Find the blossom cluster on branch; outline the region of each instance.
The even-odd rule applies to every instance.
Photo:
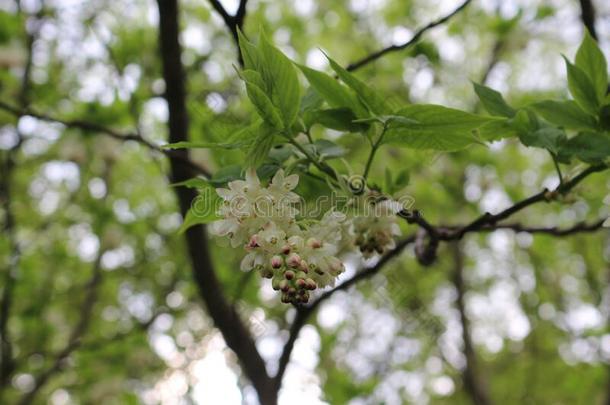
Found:
[[[396,214],[400,208],[398,203],[387,200],[376,202],[372,200],[364,202],[373,206],[348,215],[335,209],[328,210],[319,220],[297,220],[299,212],[295,207],[300,197],[293,191],[298,183],[299,177],[295,174],[286,176],[283,170],[278,170],[267,187],[263,186],[255,171],[251,169],[246,172],[245,180],[236,180],[228,183],[228,188],[218,188],[217,193],[224,200],[218,214],[223,218],[211,224],[211,232],[216,235],[227,237],[232,247],[242,247],[246,253],[241,262],[241,271],[257,270],[264,278],[272,279],[272,288],[281,291],[283,303],[307,303],[310,297],[310,291],[328,286],[334,286],[336,278],[346,270],[341,257],[350,252],[360,251],[366,259],[395,247],[394,237],[400,234]]]

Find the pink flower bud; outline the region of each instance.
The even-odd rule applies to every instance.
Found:
[[[309,278],[308,278],[305,280],[306,284],[306,288],[309,290],[314,290],[317,288],[317,284],[316,283],[313,279]]]
[[[295,275],[295,273],[293,271],[289,270],[284,273],[284,277],[288,280],[290,280],[294,279]]]
[[[280,256],[276,255],[271,258],[271,267],[274,269],[279,269],[282,265],[282,259]]]
[[[306,288],[306,284],[307,284],[305,280],[301,278],[298,278],[295,283],[298,288],[301,289]]]
[[[287,281],[285,280],[281,280],[279,284],[279,287],[282,292],[286,292],[288,291],[290,287]]]
[[[288,256],[287,261],[288,266],[295,268],[299,267],[300,263],[301,263],[301,259],[299,255],[295,253],[292,253]]]
[[[289,245],[284,245],[281,250],[282,254],[286,255],[290,254],[291,248]]]
[[[256,235],[253,235],[250,239],[246,247],[246,248],[250,248],[250,249],[254,248],[259,247],[259,246],[256,240]]]

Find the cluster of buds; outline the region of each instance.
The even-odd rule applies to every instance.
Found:
[[[273,270],[272,275],[272,289],[282,292],[281,301],[284,303],[307,303],[310,297],[309,292],[318,288],[317,283],[309,275],[310,270],[308,264],[295,252],[290,253],[291,247],[286,245],[283,250],[283,255],[276,255],[271,258],[270,265]]]
[[[242,262],[241,269],[246,270],[255,269],[259,271],[262,277],[272,279],[272,289],[282,292],[282,303],[308,303],[310,296],[310,291],[329,285],[334,285],[335,278],[344,271],[343,263],[337,258],[331,255],[337,250],[334,245],[313,237],[304,238],[305,232],[286,238],[286,234],[279,229],[271,222],[264,230],[252,236],[246,247],[248,253]]]

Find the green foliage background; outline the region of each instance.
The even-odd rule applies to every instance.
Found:
[[[63,360],[36,398],[36,403],[56,402],[68,395],[72,403],[155,403],[154,390],[174,374],[187,375],[187,397],[197,384],[190,366],[213,351],[219,335],[202,308],[185,249],[166,158],[135,142],[120,142],[93,130],[80,130],[0,111],[0,150],[4,164],[19,134],[24,140],[15,154],[10,180],[10,209],[15,223],[0,236],[3,292],[9,276],[15,279],[8,325],[16,365],[3,392],[3,403],[17,403],[36,377],[53,366],[82,315],[94,277],[99,277],[87,329],[69,358]],[[610,349],[609,317],[610,235],[607,229],[560,238],[503,231],[468,235],[462,245],[465,257],[466,309],[478,358],[478,374],[496,403],[601,403],[608,400]],[[573,62],[583,33],[577,1],[475,2],[458,16],[427,34],[413,48],[389,54],[356,72],[356,76],[386,98],[382,101],[404,106],[411,102],[440,104],[469,112],[513,117],[515,108],[546,100],[568,100],[568,86],[581,109],[572,102],[560,106],[536,103],[535,112],[558,126],[579,129],[591,127],[582,109],[599,115],[600,134],[608,130],[606,94],[581,95],[574,74],[568,84],[562,53]],[[320,337],[314,369],[306,371],[307,380],[284,390],[319,387],[312,396],[329,403],[471,403],[463,382],[464,360],[450,246],[442,245],[436,264],[423,268],[409,249],[375,278],[333,298],[320,311],[307,335]],[[167,111],[162,95],[164,87],[158,53],[156,4],[148,1],[96,1],[86,3],[58,2],[28,6],[0,5],[0,100],[14,106],[21,105],[23,67],[27,64],[27,27],[37,30],[27,100],[31,109],[67,120],[82,120],[124,131],[138,131],[151,142],[165,144]],[[608,156],[610,148],[604,141],[583,152],[582,143],[570,143],[573,159],[561,159],[556,132],[529,139],[531,120],[524,114],[525,133],[487,145],[474,144],[455,152],[401,148],[399,140],[380,147],[369,181],[381,185],[409,173],[406,191],[431,224],[463,224],[487,210],[496,211],[558,183],[553,160],[545,147],[562,160],[563,175],[570,178],[592,160]],[[261,28],[293,61],[332,73],[319,48],[343,66],[402,37],[452,8],[436,2],[418,1],[249,2],[244,33],[255,41]],[[223,144],[257,116],[235,68],[237,51],[226,28],[207,2],[183,1],[181,13],[191,142]],[[241,253],[212,241],[214,263],[226,296],[240,308],[240,315],[263,328],[257,337],[278,346],[293,314],[258,276],[239,272]],[[513,219],[528,226],[565,227],[609,217],[610,182],[606,172],[589,177],[576,191],[555,201],[532,206]],[[193,156],[222,184],[245,164],[243,146],[197,150]],[[333,132],[314,125],[312,137],[331,139],[348,153],[343,157],[361,174],[369,149],[361,134]],[[485,97],[479,102],[471,81],[499,89],[512,108]],[[600,48],[608,53],[610,9],[599,1]],[[297,192],[310,198],[329,192],[315,180],[303,176]],[[247,403],[251,389],[234,356],[226,350],[226,362],[235,372]],[[159,351],[158,339],[169,339],[175,347],[170,356]],[[405,236],[417,229],[401,223]],[[342,314],[331,323],[332,310]],[[301,74],[301,92],[308,83]],[[269,351],[270,364],[278,356]],[[597,106],[586,101],[598,97]]]

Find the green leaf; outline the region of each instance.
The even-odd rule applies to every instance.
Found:
[[[393,182],[391,170],[387,167],[385,168],[385,172],[384,181],[385,179],[384,189],[387,193],[392,194],[393,192],[393,188],[394,184]]]
[[[238,71],[238,73],[241,79],[248,83],[248,82],[253,84],[257,86],[262,89],[266,89],[266,85],[260,73],[254,70],[247,69],[242,71]]]
[[[191,227],[198,224],[207,224],[216,220],[221,219],[221,218],[215,215],[201,215],[197,212],[191,207],[187,213],[182,224],[178,230],[178,233],[181,234]]]
[[[401,169],[395,179],[394,183],[397,191],[405,187],[409,184],[410,180],[410,172],[406,169]]]
[[[222,203],[222,199],[218,195],[215,189],[210,182],[200,178],[194,178],[175,185],[183,185],[188,187],[197,188],[200,194],[194,199],[190,209],[187,213],[181,226],[177,232],[182,233],[187,229],[197,224],[206,224],[221,218],[217,214],[218,209]]]
[[[282,129],[283,127],[282,119],[279,112],[262,89],[255,84],[246,81],[246,86],[249,99],[251,100],[260,117],[271,126],[277,129]]]
[[[353,122],[356,118],[351,109],[347,108],[335,108],[333,109],[324,109],[311,111],[305,114],[304,118],[309,127],[310,126],[315,123],[320,124],[328,128],[340,131],[357,132],[366,130],[367,126],[366,125]]]
[[[558,101],[546,100],[533,104],[531,107],[544,118],[551,123],[565,128],[574,129],[594,129],[596,126],[595,118],[581,109],[577,103],[571,100],[563,101]]]
[[[385,183],[384,190],[387,194],[392,195],[399,191],[408,185],[410,178],[410,174],[407,169],[403,169],[399,171],[395,178],[394,177],[390,169],[386,167],[385,174]]]
[[[605,134],[590,132],[583,132],[574,137],[569,139],[562,147],[561,150],[562,154],[571,155],[575,156],[582,161],[593,164],[601,162],[610,157],[610,136]]]
[[[300,109],[301,113],[313,110],[320,109],[324,102],[324,100],[319,93],[314,87],[309,87],[306,91],[304,96],[302,97],[301,102]]]
[[[249,41],[246,38],[238,26],[237,29],[239,46],[242,57],[244,64],[245,69],[253,70],[259,72],[262,70],[263,61],[263,57],[258,49]]]
[[[538,120],[536,116],[532,111],[525,109],[519,109],[514,117],[509,120],[508,122],[511,127],[517,131],[518,135],[521,135],[538,130],[540,127]]]
[[[592,82],[586,73],[580,68],[572,64],[564,57],[567,69],[568,85],[570,92],[580,107],[595,116],[597,116],[600,105],[600,100],[598,99],[597,92]]]
[[[171,186],[177,187],[178,186],[183,186],[188,188],[203,189],[207,188],[210,184],[206,179],[200,177],[197,177],[183,181],[171,184]]]
[[[429,149],[445,151],[452,151],[461,149],[477,141],[473,132],[484,124],[494,120],[494,118],[479,116],[458,110],[436,105],[429,105],[422,104],[406,106],[396,113],[416,122],[391,120],[388,124],[388,128],[383,139],[384,143],[400,145],[418,149]]]
[[[390,114],[392,109],[384,98],[366,84],[357,78],[338,64],[328,56],[327,57],[332,69],[334,70],[342,81],[353,90],[354,90],[359,97],[361,102],[367,106],[371,112],[377,115]]]
[[[242,168],[240,165],[229,165],[221,168],[215,172],[209,182],[216,187],[222,186],[231,181],[241,178]]]
[[[488,113],[495,116],[511,118],[516,114],[516,110],[509,106],[498,91],[485,86],[473,82],[475,92]]]
[[[265,64],[265,68],[262,75],[271,90],[271,99],[273,103],[279,110],[286,129],[290,127],[295,120],[299,110],[300,100],[300,88],[296,71],[292,61],[288,58],[278,49],[272,45],[266,36],[262,33],[261,37],[260,50],[264,59]]]
[[[519,136],[521,141],[525,146],[532,147],[536,147],[546,149],[553,153],[554,155],[558,155],[561,147],[566,140],[566,136],[563,130],[551,127],[543,128],[533,131],[524,133]]]
[[[323,159],[328,159],[341,157],[345,155],[346,151],[344,148],[331,141],[324,139],[319,139],[314,142],[315,149],[317,154]]]
[[[608,80],[607,63],[605,58],[596,41],[591,36],[587,29],[585,31],[585,35],[575,57],[575,65],[583,71],[590,79],[595,89],[598,100],[603,100],[606,94],[608,87]]]
[[[518,131],[514,128],[509,119],[498,119],[500,120],[495,120],[485,123],[475,131],[482,140],[490,142],[510,137],[514,137],[518,136]]]
[[[337,108],[345,107],[350,108],[355,112],[358,117],[362,117],[366,115],[364,110],[359,101],[351,91],[337,80],[324,72],[318,71],[302,65],[297,65],[313,88],[322,96],[329,106]]]
[[[226,137],[228,138],[223,142],[194,142],[186,141],[163,145],[162,148],[167,149],[228,149],[226,150],[235,149],[240,149],[246,147],[252,143],[260,127],[260,121],[259,121],[239,129]]]
[[[241,148],[249,144],[250,142],[244,140],[239,142],[229,143],[207,142],[194,142],[186,141],[168,144],[161,147],[164,149],[236,149]]]
[[[266,159],[273,144],[276,131],[274,128],[262,124],[260,128],[260,131],[255,140],[248,151],[245,162],[245,167],[258,167]]]
[[[599,117],[600,123],[601,128],[606,131],[610,131],[610,104],[603,106],[600,111]]]

